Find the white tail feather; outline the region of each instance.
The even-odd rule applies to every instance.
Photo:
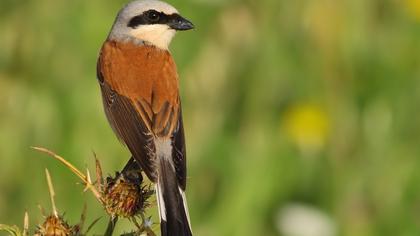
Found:
[[[179,186],[178,188],[180,193],[182,197],[184,209],[186,214],[189,226],[192,231],[191,223],[190,222],[190,218],[189,214],[188,207],[186,199],[185,193]]]
[[[163,220],[162,219],[166,221],[166,211],[163,197],[162,192],[163,192],[159,183],[159,180],[158,182],[155,186],[155,188],[157,199],[158,208],[159,216],[160,220]]]

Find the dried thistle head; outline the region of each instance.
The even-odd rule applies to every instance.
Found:
[[[46,176],[49,189],[51,204],[52,204],[53,212],[51,215],[45,216],[45,212],[41,206],[40,207],[41,211],[45,218],[43,224],[37,226],[37,229],[35,233],[36,236],[68,236],[72,235],[72,227],[70,227],[68,223],[64,220],[63,216],[59,215],[55,203],[55,193],[50,174],[48,170],[49,169],[45,169]]]
[[[56,216],[53,214],[45,218],[44,224],[38,226],[36,231],[35,232],[35,236],[70,236],[77,235],[77,232],[74,232],[74,228],[70,226],[69,225],[63,218],[62,216]]]
[[[86,206],[85,204],[79,223],[75,225],[71,225],[66,222],[63,215],[55,214],[54,213],[50,215],[46,216],[45,215],[44,209],[40,206],[42,214],[45,219],[43,223],[37,226],[34,236],[82,236],[87,234],[94,225],[98,222],[100,218],[96,219],[90,224],[85,232],[82,232],[86,217]],[[27,233],[27,227],[25,227]]]
[[[142,186],[142,179],[141,172],[134,170],[132,171],[127,171],[123,173],[116,173],[116,177],[108,177],[104,184],[102,196],[104,200],[104,207],[108,214],[114,217],[123,217],[128,218],[133,217],[143,212],[144,212],[145,208],[149,205],[147,201],[153,192],[149,186]]]
[[[96,161],[96,183],[92,182],[89,171],[88,169],[86,175],[62,157],[47,149],[39,147],[32,147],[36,150],[47,154],[64,164],[68,168],[78,177],[80,178],[85,186],[85,191],[90,190],[105,209],[107,213],[111,216],[109,227],[111,233],[118,218],[119,217],[129,218],[135,222],[135,217],[141,217],[142,221],[142,224],[136,224],[138,230],[135,232],[140,234],[144,232],[149,233],[146,235],[154,235],[154,234],[150,227],[151,223],[150,218],[146,219],[144,216],[145,209],[150,206],[148,200],[154,193],[154,192],[150,185],[143,184],[142,170],[136,161],[132,157],[129,161],[121,172],[122,173],[117,173],[115,177],[109,177],[104,181],[102,174],[102,169],[99,161],[94,153]],[[97,222],[95,221],[92,225]]]
[[[77,225],[71,226],[65,221],[63,215],[59,214],[55,204],[55,193],[50,174],[47,168],[45,171],[50,195],[53,212],[50,215],[46,216],[45,211],[40,205],[39,207],[41,212],[45,219],[41,225],[38,225],[34,235],[37,236],[78,236],[83,235],[81,232],[85,221],[86,209],[87,209],[86,205],[84,206],[80,221]],[[25,221],[24,219],[25,230],[27,233],[28,223],[27,214],[25,214]],[[97,221],[94,221],[89,228],[94,225]]]

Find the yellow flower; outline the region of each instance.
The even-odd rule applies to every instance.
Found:
[[[316,151],[324,147],[329,131],[329,120],[327,115],[325,111],[320,106],[308,104],[301,104],[293,106],[290,110],[286,112],[284,124],[284,127],[290,139],[296,143],[304,152],[312,151]]]

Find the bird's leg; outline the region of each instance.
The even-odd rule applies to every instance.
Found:
[[[138,183],[139,185],[143,182],[143,178],[141,173],[142,171],[141,167],[140,166],[135,160],[132,156],[129,161],[126,164],[121,173],[124,177],[134,183]]]

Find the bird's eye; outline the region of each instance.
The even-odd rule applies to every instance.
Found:
[[[149,21],[154,22],[158,22],[160,17],[159,13],[156,11],[152,10],[150,11],[146,14],[146,15]]]

